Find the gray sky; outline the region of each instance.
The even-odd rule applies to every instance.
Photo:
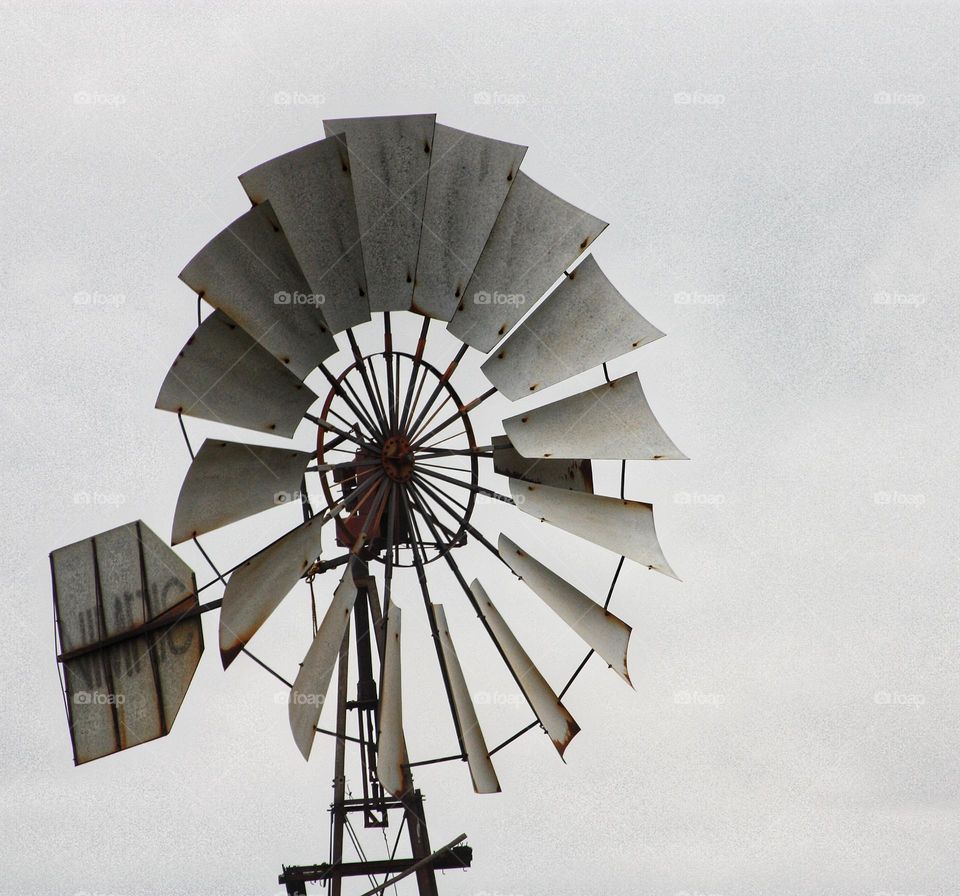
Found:
[[[475,798],[463,765],[431,767],[419,773],[435,844],[467,830],[476,855],[472,871],[443,877],[442,893],[465,894],[944,894],[958,891],[958,423],[960,10],[956,4],[288,4],[264,6],[0,3],[0,195],[5,213],[0,253],[6,340],[0,389],[0,457],[6,503],[0,546],[7,585],[0,669],[0,894],[275,894],[279,865],[325,860],[333,747],[320,742],[308,766],[295,750],[277,683],[244,658],[224,674],[216,654],[216,619],[204,620],[208,649],[170,738],[74,769],[54,662],[48,550],[138,517],[165,538],[188,460],[174,416],[152,409],[160,381],[195,324],[193,295],[175,276],[197,249],[248,206],[235,175],[322,135],[322,118],[432,111],[449,125],[530,146],[523,169],[566,199],[611,223],[593,252],[612,280],[668,337],[611,366],[615,373],[638,369],[655,413],[691,462],[630,466],[628,497],[654,501],[662,545],[682,584],[628,564],[611,608],[633,626],[630,691],[611,671],[591,664],[566,701],[583,728],[561,764],[544,735],[533,732],[496,757],[504,794]],[[582,655],[580,643],[472,548],[467,551],[553,683],[560,684]],[[518,514],[480,507],[482,528],[524,538],[589,595],[602,599],[616,558]],[[404,622],[410,753],[448,752],[454,737],[438,699],[423,617]],[[492,742],[530,719],[476,632],[459,644],[472,689],[504,697],[480,716]],[[307,602],[296,591],[253,644],[290,677],[307,646]],[[207,543],[227,567],[297,522],[293,506],[238,525]],[[468,626],[469,614],[452,588],[446,601],[453,625]],[[248,434],[191,421],[191,436]],[[505,399],[482,418],[488,432],[512,410]],[[487,387],[474,365],[461,380],[470,394]],[[182,550],[204,583],[210,575],[194,551]],[[554,392],[597,383],[596,372]]]

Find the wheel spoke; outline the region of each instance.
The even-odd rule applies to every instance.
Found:
[[[458,351],[454,359],[449,365],[446,371],[443,373],[426,403],[415,420],[407,429],[414,432],[418,430],[424,417],[431,407],[445,385],[453,374],[466,352],[468,347],[465,343]]]
[[[494,386],[491,389],[479,396],[471,402],[457,409],[455,413],[449,417],[424,436],[420,437],[414,444],[415,449],[428,442],[431,436],[445,429],[448,425],[459,417],[465,416],[493,395],[498,391]]]
[[[445,496],[462,508],[465,514],[464,519],[464,528],[501,562],[509,568],[509,564],[502,558],[497,548],[490,542],[473,526],[469,522],[466,506],[458,502],[450,496]],[[418,486],[424,490],[424,497],[429,492],[433,494],[435,503],[446,508],[448,513],[455,515],[441,497],[439,492],[431,487],[429,483],[417,478],[414,490],[419,495]]]
[[[412,362],[410,378],[405,393],[404,406],[400,418],[400,430],[406,431],[411,409],[411,398],[425,348],[430,321],[430,317],[425,317],[422,326],[417,346]],[[419,389],[416,394],[419,398]]]
[[[479,494],[510,504],[515,504],[512,498],[500,494],[494,491],[472,483],[467,483],[434,471],[426,470],[422,470],[423,474],[449,483]]]
[[[341,381],[337,380],[324,364],[320,364],[319,368],[328,381],[333,391],[351,410],[366,427],[375,441],[378,437],[380,431],[366,411],[360,399],[349,380],[345,378]],[[354,398],[347,394],[348,389]]]
[[[364,360],[351,328],[345,330],[355,362],[355,365],[361,377],[371,405],[371,409],[379,418],[381,432],[386,432],[388,428],[387,422],[380,412],[379,406],[372,386],[368,377]]]

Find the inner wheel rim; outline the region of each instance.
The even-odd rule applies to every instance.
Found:
[[[418,542],[422,563],[434,562],[455,547],[466,545],[471,518],[476,504],[479,469],[476,440],[469,413],[450,381],[450,370],[446,375],[421,357],[405,352],[383,351],[364,355],[345,368],[332,382],[318,421],[317,452],[323,503],[329,510],[372,476],[382,477],[388,488],[387,504],[394,507],[394,535],[393,566],[415,567],[410,541]],[[338,544],[350,547],[366,514],[366,508],[335,514]],[[384,512],[360,556],[386,564],[386,534],[391,514]],[[419,510],[428,508],[435,523],[442,521],[436,541],[424,541],[429,535]],[[395,378],[396,388],[382,389],[388,371]],[[410,532],[405,513],[410,512],[414,530]],[[463,488],[448,482],[451,477],[469,488]]]

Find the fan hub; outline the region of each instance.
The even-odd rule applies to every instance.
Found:
[[[381,459],[385,473],[393,481],[399,483],[406,483],[412,479],[414,471],[414,455],[409,439],[404,435],[393,435],[384,440],[381,455]]]

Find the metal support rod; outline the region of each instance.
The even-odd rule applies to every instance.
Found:
[[[411,790],[403,799],[405,806],[405,819],[411,845],[411,851],[415,862],[414,866],[420,896],[438,896],[435,871],[430,863],[432,859],[423,806],[422,796],[419,790]]]
[[[365,892],[362,896],[375,896],[382,893],[388,888],[413,873],[417,873],[420,869],[433,863],[439,858],[448,853],[451,849],[464,841],[467,835],[464,833],[433,853],[421,859],[402,873]]]
[[[386,365],[387,391],[388,400],[387,405],[388,417],[391,433],[396,432],[398,420],[393,366],[393,353],[391,319],[390,312],[386,311],[384,315],[384,358]]]
[[[196,604],[177,610],[187,601],[196,596],[192,594],[158,616],[128,631],[100,639],[96,642],[61,653],[57,657],[57,661],[62,663],[73,660],[93,652],[164,629],[168,629],[187,619],[218,608],[222,605],[222,598],[203,604]]]
[[[309,420],[323,430],[334,433],[340,438],[331,442],[338,444],[343,441],[349,441],[357,445],[361,448],[366,449],[370,447],[371,443],[365,441],[359,436],[345,431],[325,420],[310,414],[305,414],[304,418]]]
[[[331,864],[336,866],[342,863],[343,853],[343,837],[346,815],[344,809],[345,787],[345,754],[346,714],[350,635],[349,621],[340,648],[338,664],[338,694],[336,723],[337,737],[335,756],[334,795],[331,820],[333,826],[331,845]],[[331,877],[331,896],[341,896],[342,878],[338,873]]]

